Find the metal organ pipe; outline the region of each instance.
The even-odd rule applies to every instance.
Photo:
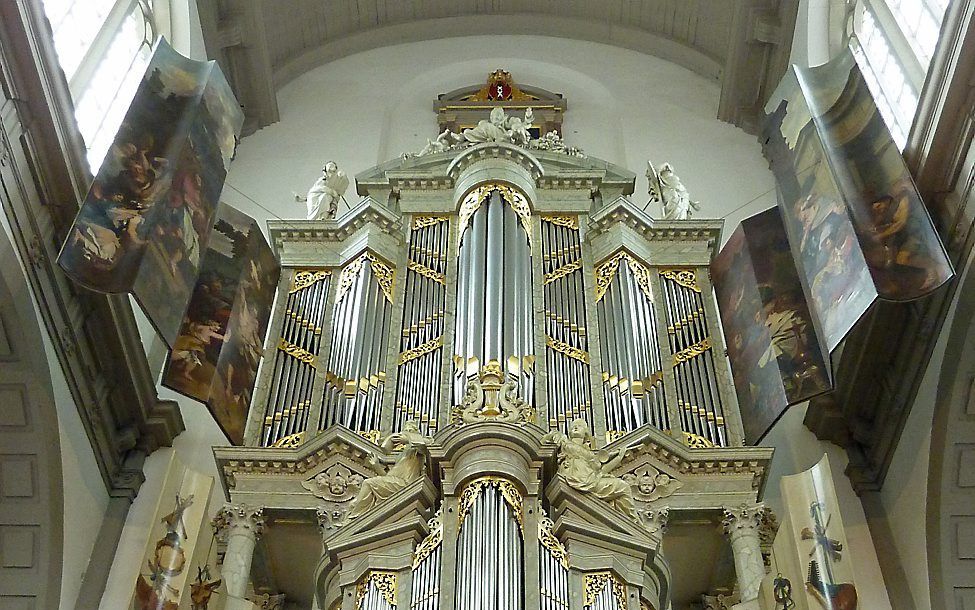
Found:
[[[453,404],[460,404],[468,379],[477,375],[482,368],[494,361],[505,371],[504,377],[517,381],[522,399],[530,404],[534,401],[532,360],[533,350],[533,322],[529,236],[526,228],[530,222],[526,202],[521,194],[504,185],[484,185],[465,197],[460,216],[462,222],[469,218],[469,226],[460,226],[461,242],[459,251],[457,301],[455,324],[455,369],[453,389]]]

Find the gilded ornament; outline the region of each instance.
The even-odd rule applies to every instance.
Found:
[[[711,338],[707,337],[706,338],[674,354],[673,359],[675,365],[692,359],[704,353],[712,347]]]
[[[585,576],[584,599],[584,608],[588,608],[592,606],[600,593],[606,588],[608,583],[611,587],[612,592],[617,604],[617,608],[627,608],[625,587],[624,583],[610,571],[601,572],[587,573]]]
[[[382,436],[382,432],[379,430],[370,430],[366,431],[358,431],[355,433],[376,445],[380,444]]]
[[[697,282],[696,270],[691,269],[665,269],[660,271],[660,276],[666,279],[697,292],[701,292]]]
[[[508,203],[519,217],[522,226],[526,232],[530,244],[532,239],[531,220],[531,211],[525,196],[510,186],[500,183],[486,183],[475,188],[466,196],[459,210],[458,234],[461,239],[473,215],[493,191],[497,190]]]
[[[546,336],[546,343],[549,348],[564,354],[574,359],[589,365],[589,355],[587,351],[575,347],[565,342]]]
[[[596,266],[595,270],[596,280],[596,302],[601,301],[615,277],[621,261],[626,261],[639,287],[649,301],[653,303],[653,297],[649,269],[635,258],[625,251],[620,251],[610,258]]]
[[[274,442],[271,446],[277,448],[292,448],[300,446],[304,442],[305,436],[305,432],[304,431],[283,437]]]
[[[443,346],[443,336],[440,336],[409,350],[400,353],[398,360],[398,365],[402,365],[433,351]]]
[[[410,260],[408,264],[408,269],[413,271],[438,283],[445,285],[446,283],[445,275],[434,270],[418,262]]]
[[[397,580],[397,572],[373,570],[368,573],[368,576],[358,583],[356,590],[356,602],[355,606],[357,610],[363,610],[363,601],[371,585],[380,593],[388,604],[392,606],[396,606]]]
[[[544,275],[544,284],[548,284],[568,275],[582,268],[582,264],[581,259],[577,259]]]
[[[280,339],[278,346],[278,350],[283,352],[301,361],[314,366],[316,365],[316,356],[306,350],[283,339]]]
[[[414,216],[413,218],[412,229],[416,230],[424,228],[448,221],[448,217],[444,216]]]
[[[311,286],[320,281],[328,279],[331,275],[331,270],[312,271],[308,270],[300,270],[295,273],[292,285],[289,293],[293,294]]]
[[[571,229],[578,230],[579,227],[578,216],[558,215],[550,215],[548,216],[542,216],[541,220],[549,222],[555,225],[566,227]]]
[[[458,534],[462,527],[465,519],[483,490],[486,486],[493,486],[501,492],[503,498],[512,510],[520,529],[524,534],[523,497],[513,483],[503,478],[495,476],[486,476],[474,480],[467,484],[459,499],[458,508]]]
[[[416,548],[412,564],[412,569],[416,570],[423,561],[437,548],[442,544],[443,537],[442,508],[428,521],[429,533]]]
[[[352,287],[362,270],[366,261],[370,262],[372,271],[387,300],[392,302],[392,291],[394,275],[394,271],[370,252],[366,251],[345,266],[340,275],[336,299],[336,303],[341,302]]]
[[[683,434],[683,438],[684,444],[691,448],[712,448],[716,446],[705,437],[690,432],[684,431]]]
[[[553,533],[554,523],[549,517],[543,515],[539,520],[538,529],[538,537],[540,544],[548,550],[554,559],[556,559],[563,567],[568,568],[568,556],[566,548],[564,546]]]

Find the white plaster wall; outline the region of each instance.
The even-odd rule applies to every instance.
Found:
[[[65,610],[73,609],[81,584],[109,499],[105,485],[100,475],[92,447],[83,426],[81,418],[55,354],[36,301],[30,292],[31,302],[42,330],[40,339],[48,362],[52,384],[51,389],[58,417],[63,489],[63,559],[59,608]],[[17,253],[13,250],[14,260],[4,262],[4,269],[11,273],[22,272],[23,266]],[[5,215],[0,215],[0,228],[5,234],[2,238],[14,243]]]
[[[286,85],[278,94],[281,121],[242,140],[222,198],[253,216],[292,218],[303,216],[304,206],[293,201],[292,192],[304,193],[319,174],[324,161],[333,159],[351,176],[408,151],[418,150],[438,132],[432,104],[438,94],[482,82],[490,71],[501,67],[510,71],[517,82],[527,83],[566,95],[568,103],[564,126],[566,139],[588,153],[633,170],[638,177],[634,202],[646,203],[646,161],[672,162],[694,198],[703,202],[702,217],[721,217],[744,205],[729,216],[728,231],[742,218],[774,204],[773,180],[756,139],[733,126],[715,121],[720,85],[669,62],[631,51],[595,43],[536,36],[496,35],[445,39],[391,46],[352,55],[314,69]],[[353,185],[346,196],[353,203],[356,199]]]

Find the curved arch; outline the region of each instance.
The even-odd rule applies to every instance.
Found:
[[[655,56],[684,67],[709,79],[718,80],[722,71],[722,59],[708,55],[700,50],[672,39],[645,30],[580,18],[540,14],[521,13],[501,15],[479,14],[415,20],[359,31],[311,48],[275,67],[274,75],[275,87],[279,89],[304,73],[326,63],[357,53],[395,44],[466,36],[475,33],[529,34],[603,43]]]
[[[30,607],[41,608],[57,607],[60,599],[63,553],[63,487],[57,414],[51,389],[52,384],[44,349],[40,344],[41,330],[19,262],[5,231],[0,227],[0,324],[0,555],[5,559],[0,568],[0,581],[8,584],[0,594],[0,606],[4,606],[4,600],[29,601]]]
[[[960,608],[975,600],[971,594],[972,576],[971,558],[975,556],[975,426],[975,276],[970,259],[957,291],[958,298],[953,319],[951,323],[936,397],[931,435],[927,498],[928,567],[932,608]]]

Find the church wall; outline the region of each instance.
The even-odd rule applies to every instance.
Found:
[[[63,484],[63,555],[60,597],[60,608],[69,609],[74,607],[97,535],[109,501],[108,493],[99,472],[92,447],[84,428],[79,413],[57,360],[46,329],[43,324],[39,324],[41,331],[40,339],[48,362],[52,385],[51,389],[58,418]],[[13,273],[22,273],[21,263],[15,250],[3,248],[3,255],[12,259],[0,261],[0,267]],[[0,225],[3,231],[2,239],[12,242],[12,236],[5,216],[0,215]],[[31,294],[31,303],[40,320],[36,302]]]
[[[328,159],[334,159],[350,177],[379,163],[420,148],[438,133],[432,104],[437,94],[482,82],[489,72],[500,67],[510,71],[516,81],[564,94],[568,102],[564,128],[567,144],[583,147],[585,152],[637,172],[635,203],[647,202],[646,161],[671,162],[694,198],[703,202],[702,217],[720,217],[743,205],[727,219],[729,232],[740,219],[774,203],[773,180],[754,137],[716,119],[719,85],[674,64],[642,54],[601,44],[545,37],[497,35],[446,39],[392,46],[356,54],[316,68],[282,88],[278,96],[281,121],[243,139],[229,175],[223,198],[259,219],[270,215],[263,207],[284,218],[302,216],[305,206],[294,202],[292,192],[304,194]],[[346,200],[356,202],[355,188],[350,188]]]

